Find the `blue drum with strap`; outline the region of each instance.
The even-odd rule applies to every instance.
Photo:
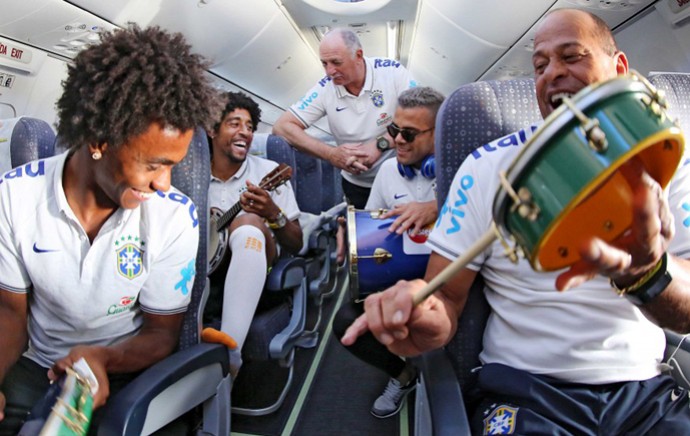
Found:
[[[379,218],[386,210],[357,210],[352,206],[348,206],[347,216],[348,232],[348,252],[350,281],[349,286],[352,299],[357,302],[362,301],[370,294],[383,290],[393,285],[399,280],[408,280],[423,278],[431,250],[425,245],[431,226],[413,237],[407,231],[400,235],[389,232],[389,227],[397,217]]]

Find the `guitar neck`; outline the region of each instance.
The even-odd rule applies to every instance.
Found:
[[[239,201],[238,201],[220,217],[217,221],[217,229],[220,230],[225,228],[235,217],[241,210],[241,205]]]

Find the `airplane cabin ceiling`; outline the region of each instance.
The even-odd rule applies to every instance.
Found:
[[[70,59],[82,47],[96,40],[98,31],[135,22],[142,26],[155,25],[184,33],[194,50],[209,58],[213,74],[281,109],[300,99],[306,90],[324,75],[318,56],[319,33],[336,26],[349,26],[358,33],[367,56],[387,56],[387,27],[391,22],[399,24],[397,42],[400,60],[407,65],[419,83],[432,86],[447,94],[462,84],[481,79],[498,79],[531,76],[532,37],[535,26],[549,9],[564,7],[576,7],[594,11],[615,28],[653,4],[656,0],[533,0],[518,2],[498,0],[363,0],[357,3],[338,3],[331,0],[3,0],[3,11],[0,15],[0,35]],[[363,15],[356,13],[356,6],[368,8],[368,13]],[[266,121],[270,124],[276,116]]]

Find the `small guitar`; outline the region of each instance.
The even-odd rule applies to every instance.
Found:
[[[219,208],[211,207],[210,211],[209,234],[208,256],[209,262],[208,275],[212,274],[222,262],[226,255],[228,250],[228,243],[229,233],[227,227],[242,209],[239,201],[224,213]],[[267,191],[271,191],[290,180],[292,173],[292,168],[286,164],[282,163],[264,177],[259,184],[260,188]]]

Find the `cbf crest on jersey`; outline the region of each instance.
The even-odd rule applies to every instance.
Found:
[[[492,412],[484,419],[484,435],[505,435],[514,433],[516,424],[518,408],[511,407],[506,405],[501,405],[494,408]]]
[[[383,94],[380,90],[374,90],[371,95],[371,99],[375,107],[381,107],[384,105],[384,101]]]
[[[116,251],[117,267],[119,274],[128,279],[132,280],[141,275],[143,268],[143,250],[136,244],[140,242],[138,237],[134,238],[130,236],[126,238],[123,236],[115,243],[119,247]]]

